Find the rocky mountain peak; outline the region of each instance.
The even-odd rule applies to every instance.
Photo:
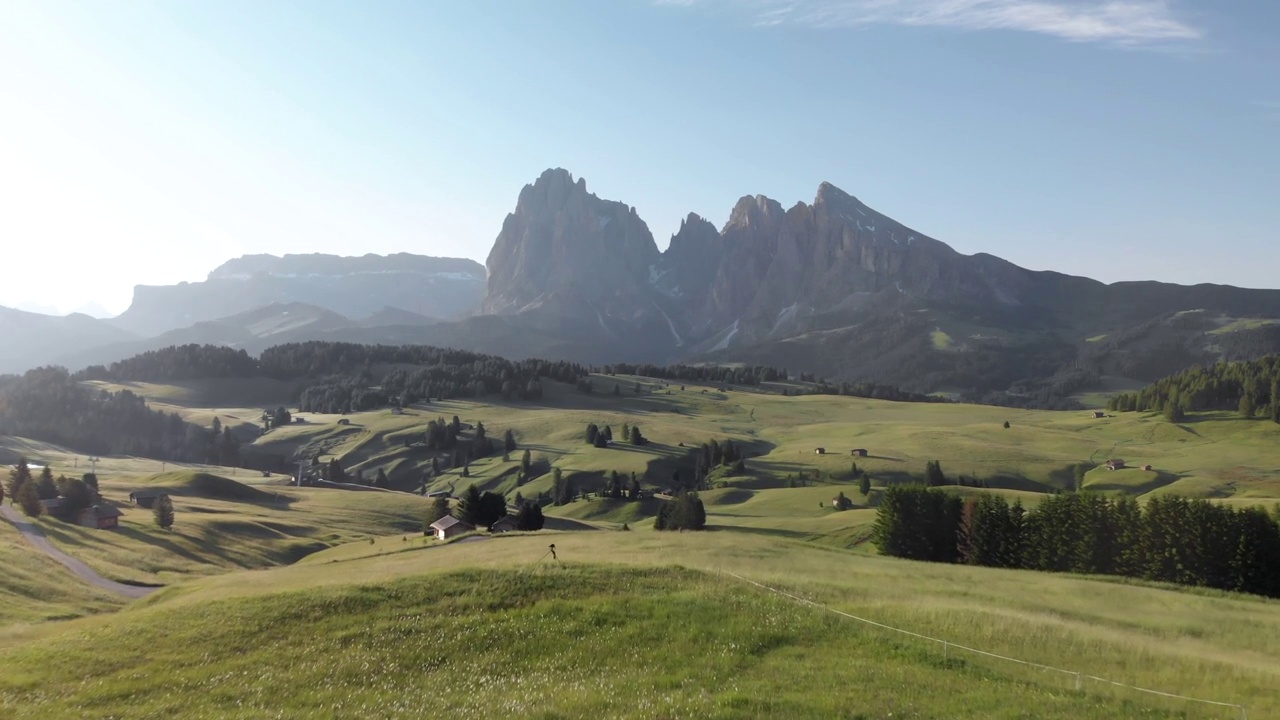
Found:
[[[647,287],[651,265],[657,262],[660,253],[647,226],[629,205],[603,199],[587,192],[586,183],[560,168],[545,171],[533,184],[523,187],[514,212],[508,215],[488,257],[488,291],[482,310],[487,313],[508,314],[539,306],[557,298],[570,305],[584,300],[589,304],[632,294],[640,286]]]
[[[830,182],[825,181],[820,184],[815,197],[814,205],[825,204],[843,204],[851,201],[861,205],[857,198],[847,193]]]
[[[776,224],[785,212],[780,203],[763,195],[743,196],[737,203],[730,214],[726,229],[737,227],[759,226],[763,223],[770,224]]]

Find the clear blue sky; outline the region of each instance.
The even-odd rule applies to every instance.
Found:
[[[231,256],[253,252],[409,252],[483,259],[521,187],[549,166],[566,167],[602,196],[635,205],[663,248],[685,214],[694,210],[720,225],[739,196],[764,193],[790,207],[828,180],[885,213],[965,252],[991,252],[1028,267],[1091,275],[1103,280],[1153,279],[1280,288],[1280,3],[1273,0],[725,0],[489,2],[10,2],[0,4],[0,232],[6,269],[0,304],[72,308],[94,299],[116,312],[127,306],[133,284],[197,280]]]

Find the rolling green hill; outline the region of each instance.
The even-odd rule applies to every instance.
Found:
[[[81,619],[0,650],[0,707],[5,716],[53,718],[109,714],[125,700],[138,716],[245,717],[275,714],[404,717],[439,711],[470,716],[502,710],[528,717],[1018,717],[1071,718],[1232,718],[1215,708],[1144,695],[1088,680],[1076,691],[1074,677],[969,654],[852,621],[760,590],[729,575],[739,574],[834,608],[956,643],[1140,686],[1248,705],[1251,718],[1279,711],[1273,689],[1280,676],[1280,604],[1252,599],[1044,574],[913,563],[826,550],[798,543],[731,532],[671,534],[640,531],[543,534],[437,546],[402,539],[406,552],[325,561],[323,553],[300,565],[265,571],[223,574],[169,588],[116,616]],[[563,564],[537,560],[554,540]]]
[[[6,584],[8,631],[0,635],[0,716],[53,718],[111,714],[124,703],[138,716],[255,717],[272,714],[398,717],[499,712],[536,717],[1049,717],[1231,718],[1223,709],[1157,697],[1075,677],[939,647],[763,591],[734,577],[740,575],[837,610],[965,646],[1147,688],[1247,705],[1252,718],[1280,712],[1272,689],[1280,678],[1280,603],[1244,596],[1118,580],[910,562],[877,556],[868,540],[883,487],[920,478],[927,460],[939,460],[958,493],[996,492],[1032,505],[1049,492],[1069,487],[1083,465],[1085,489],[1138,496],[1175,492],[1229,503],[1272,504],[1280,497],[1279,425],[1206,412],[1175,425],[1154,414],[1026,411],[957,404],[918,404],[673,384],[643,378],[595,376],[593,395],[551,382],[538,403],[450,401],[342,416],[301,413],[303,420],[261,435],[252,448],[299,459],[337,459],[350,474],[386,471],[397,489],[461,491],[471,484],[513,496],[548,492],[556,467],[580,489],[596,491],[610,472],[635,473],[653,491],[692,469],[691,454],[703,441],[731,439],[748,452],[743,472],[716,469],[703,493],[708,532],[658,533],[650,521],[662,500],[583,499],[548,510],[547,531],[440,543],[419,532],[429,500],[409,493],[292,486],[288,477],[209,466],[178,466],[135,458],[105,456],[96,463],[104,498],[125,512],[117,532],[91,530],[45,518],[39,522],[54,542],[109,578],[167,586],[113,614],[122,601],[86,589],[13,538],[0,538],[0,554],[14,570]],[[466,429],[482,421],[493,439],[512,429],[520,448],[504,461],[500,453],[427,478],[433,452],[413,443],[431,419],[456,415]],[[57,446],[6,437],[0,450],[81,473],[86,459]],[[178,519],[171,531],[157,529],[149,511],[128,504],[129,491],[164,487],[174,498]],[[585,443],[585,425],[639,425],[650,444],[596,448]],[[518,484],[520,455],[530,450],[536,477]],[[874,479],[865,497],[851,473],[854,461]],[[1117,456],[1139,469],[1105,470],[1099,464]],[[201,406],[187,397],[187,410],[221,415],[226,409]],[[850,511],[830,507],[839,491],[854,502]]]

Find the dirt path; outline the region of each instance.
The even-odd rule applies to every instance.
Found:
[[[9,505],[0,505],[0,514],[14,525],[29,543],[45,554],[67,567],[77,577],[90,584],[113,593],[132,598],[141,598],[160,588],[136,586],[117,582],[103,577],[83,562],[56,548],[48,539],[40,528],[28,519],[22,516]]]

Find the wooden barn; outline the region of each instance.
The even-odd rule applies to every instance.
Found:
[[[135,490],[129,494],[129,502],[143,508],[149,509],[154,507],[156,500],[162,495],[167,494],[162,491],[154,489],[147,489],[143,490]]]
[[[859,457],[868,457],[868,450],[866,449],[859,448],[851,450],[851,455]]]
[[[1112,459],[1107,461],[1105,465],[1108,470],[1116,470],[1125,468],[1125,461],[1121,459]]]
[[[78,524],[85,527],[100,529],[113,529],[118,527],[118,520],[123,514],[115,507],[103,504],[99,504],[86,509],[79,514]]]

